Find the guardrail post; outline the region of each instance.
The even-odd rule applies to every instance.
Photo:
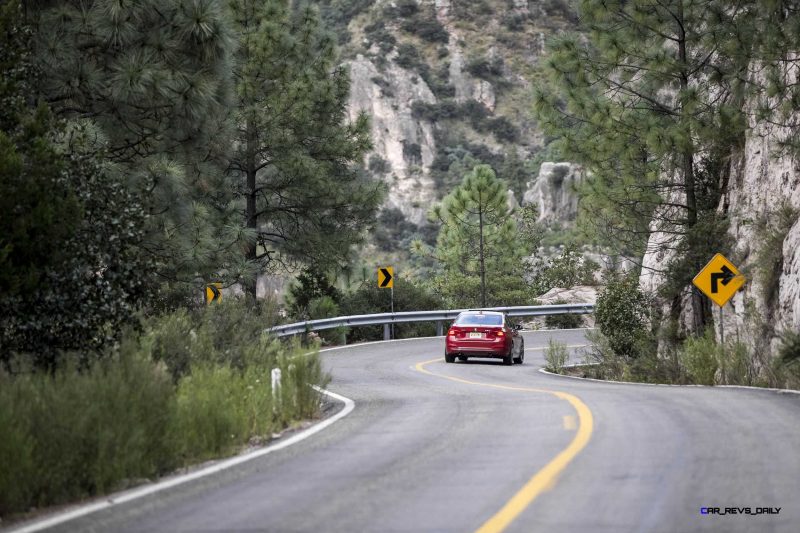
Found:
[[[437,321],[436,324],[436,336],[443,336],[443,322],[441,321]]]
[[[390,332],[390,328],[388,323],[384,323],[383,326],[383,339],[385,340],[389,340],[391,339]]]

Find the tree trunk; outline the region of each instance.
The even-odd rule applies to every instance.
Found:
[[[246,185],[245,193],[246,199],[246,227],[254,230],[257,228],[256,191],[256,163],[255,159],[256,141],[256,137],[255,126],[252,120],[248,120],[247,126],[246,143],[246,159],[245,163]],[[255,263],[257,259],[257,243],[253,242],[247,245],[246,254],[246,258],[251,262]],[[250,295],[255,302],[257,287],[257,277],[247,282],[245,288],[245,293]]]
[[[698,216],[693,158],[692,133],[688,130],[687,135],[689,145],[683,149],[681,165],[687,210],[685,226],[687,233],[697,224]],[[680,75],[680,83],[681,91],[685,92],[689,85],[686,35],[685,28],[683,2],[678,2],[677,16],[678,32],[678,58],[682,68]],[[695,287],[691,285],[691,297],[692,321],[694,332],[700,334],[702,333],[708,320],[704,303],[701,294]],[[681,108],[681,119],[685,124],[689,124],[688,117],[684,116],[685,110]]]
[[[486,307],[486,298],[485,275],[484,245],[483,222],[483,207],[482,203],[479,207],[479,245],[480,267],[481,291],[481,307]]]

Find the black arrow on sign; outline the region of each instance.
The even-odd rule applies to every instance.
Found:
[[[711,276],[711,293],[718,293],[718,284],[721,280],[723,286],[725,286],[736,276],[727,266],[723,265],[721,271],[722,272],[713,273]]]
[[[216,300],[220,297],[220,292],[218,288],[214,285],[209,285],[210,290],[211,288],[212,294],[212,298],[211,296],[210,302],[212,302]]]
[[[380,270],[384,277],[380,285],[381,288],[384,288],[388,286],[392,279],[392,276],[390,272],[385,268],[381,268]]]

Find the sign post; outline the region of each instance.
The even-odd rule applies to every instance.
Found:
[[[378,288],[390,288],[390,305],[391,313],[394,314],[393,297],[393,292],[394,276],[393,267],[390,266],[386,267],[378,267]],[[391,337],[394,337],[394,324],[392,321],[391,330]]]
[[[693,284],[720,307],[720,337],[721,343],[724,347],[724,320],[723,309],[725,305],[742,286],[745,280],[736,267],[726,258],[718,252],[693,279]]]

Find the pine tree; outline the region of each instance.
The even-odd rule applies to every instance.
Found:
[[[688,0],[612,2],[584,0],[579,4],[585,36],[570,35],[557,39],[544,66],[552,86],[539,85],[536,96],[536,112],[549,134],[559,137],[565,155],[586,165],[593,176],[584,192],[582,224],[615,245],[621,253],[640,254],[650,232],[657,229],[673,237],[660,244],[666,249],[679,249],[679,260],[688,263],[672,269],[680,292],[690,285],[691,273],[703,265],[692,249],[721,240],[720,225],[713,216],[726,175],[724,161],[731,148],[743,142],[746,121],[743,112],[748,51],[753,44],[737,33],[737,26],[753,14],[754,2],[742,2],[735,5],[719,0]],[[692,297],[694,331],[701,331],[711,312],[695,290]]]
[[[349,78],[345,68],[337,66],[333,38],[322,29],[317,11],[305,6],[293,13],[287,0],[236,0],[231,3],[231,9],[240,37],[235,73],[237,97],[234,115],[236,134],[228,171],[231,178],[240,180],[236,190],[245,202],[245,225],[250,239],[245,254],[253,269],[247,284],[248,292],[255,296],[255,275],[277,265],[299,262],[324,270],[340,261],[345,261],[351,245],[361,239],[363,229],[373,219],[383,194],[380,186],[355,170],[354,165],[369,150],[368,123],[364,114],[351,124],[346,118]]]
[[[477,165],[464,178],[463,182],[431,210],[431,219],[442,223],[433,256],[441,269],[433,283],[438,292],[452,305],[508,305],[509,287],[523,287],[523,281],[521,273],[523,249],[517,238],[517,226],[507,200],[507,184],[495,176],[494,171],[487,165]],[[415,245],[418,252],[423,248],[418,241]]]
[[[115,0],[38,0],[26,3],[27,16],[35,34],[35,59],[43,74],[37,88],[59,118],[69,120],[69,128],[84,140],[81,149],[102,154],[107,172],[125,180],[130,191],[137,195],[145,208],[147,233],[141,247],[155,262],[160,280],[166,283],[199,284],[222,269],[236,270],[236,244],[242,235],[232,218],[238,214],[229,187],[224,178],[224,159],[220,156],[228,149],[227,115],[232,94],[231,63],[236,40],[225,8],[226,0],[149,0],[122,3]]]

